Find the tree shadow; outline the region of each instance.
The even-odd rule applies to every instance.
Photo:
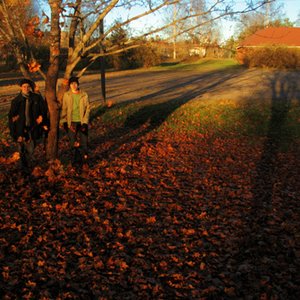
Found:
[[[113,140],[114,142],[110,148],[97,154],[101,158],[108,158],[112,155],[116,155],[120,146],[126,143],[135,141],[161,126],[173,112],[183,105],[196,98],[200,98],[205,93],[213,90],[218,86],[222,84],[226,89],[226,81],[240,76],[245,70],[239,67],[233,68],[222,71],[204,73],[206,74],[188,76],[174,81],[174,78],[163,82],[159,90],[138,98],[132,99],[128,101],[119,103],[114,106],[114,109],[121,109],[129,104],[138,103],[145,103],[141,108],[128,116],[122,127],[107,132],[104,136],[92,139],[92,143],[95,147],[105,141]],[[106,112],[107,108],[102,108],[93,114],[93,118],[99,117]]]
[[[158,101],[154,98],[161,97],[161,101],[164,101],[162,97],[167,97],[171,92],[175,92],[182,88],[188,88],[194,84],[199,84],[198,88],[201,90],[201,94],[212,90],[210,86],[211,84],[210,80],[218,80],[218,77],[224,76],[225,81],[231,78],[237,78],[246,70],[240,66],[234,66],[223,71],[215,71],[198,74],[194,72],[192,73],[183,73],[179,71],[162,71],[152,72],[150,71],[146,74],[142,74],[143,81],[149,81],[148,86],[144,82],[142,89],[146,86],[148,90],[157,90],[143,96],[118,102],[113,105],[114,109],[121,109],[129,104],[138,103],[147,100]],[[122,91],[124,88],[124,84],[121,82],[117,83],[113,83],[113,90],[120,90],[120,92],[109,97],[117,97],[141,90],[141,88],[137,87],[129,91]],[[91,120],[92,120],[104,114],[110,108],[103,106],[92,112]],[[132,85],[135,86],[135,84],[140,75],[138,74],[133,74],[125,77],[132,79]],[[175,74],[179,75],[176,79]],[[218,84],[222,84],[221,80]],[[212,88],[216,88],[215,84]],[[121,79],[123,76],[117,79]]]
[[[296,282],[294,277],[286,278],[280,282],[271,282],[279,279],[271,277],[275,274],[270,273],[270,270],[278,274],[281,272],[289,276],[294,276],[292,271],[286,269],[285,271],[281,269],[289,266],[293,266],[296,260],[293,246],[288,244],[288,240],[295,241],[295,237],[293,232],[287,232],[282,225],[286,222],[291,211],[291,200],[288,196],[284,198],[279,189],[285,189],[291,178],[285,178],[286,182],[282,182],[282,177],[280,173],[282,166],[282,161],[279,155],[286,149],[292,149],[295,145],[295,139],[288,133],[288,115],[292,107],[293,100],[300,102],[300,91],[297,76],[293,73],[276,72],[269,80],[272,92],[271,107],[271,114],[266,137],[262,149],[261,157],[256,167],[255,174],[253,180],[252,195],[253,197],[247,214],[244,220],[245,231],[241,242],[239,246],[238,261],[244,268],[241,279],[246,288],[250,289],[258,286],[256,281],[266,282],[265,287],[270,286],[282,286],[287,285],[285,290],[290,290],[293,297],[288,299],[298,299],[295,293],[300,292],[293,286],[288,287],[288,280]],[[293,167],[299,169],[299,163]],[[236,266],[237,270],[241,269],[240,266]]]

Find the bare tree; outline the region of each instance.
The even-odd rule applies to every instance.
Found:
[[[64,12],[64,17],[71,20],[68,30],[69,34],[69,46],[67,66],[64,75],[65,79],[69,77],[84,56],[88,64],[76,75],[81,76],[89,66],[95,62],[98,57],[105,55],[111,55],[138,46],[138,41],[145,37],[159,32],[167,28],[172,28],[176,25],[176,31],[173,31],[172,39],[174,40],[174,35],[178,36],[204,26],[215,20],[238,13],[244,13],[255,10],[275,0],[251,1],[247,1],[243,9],[237,10],[231,5],[232,1],[220,0],[215,0],[212,4],[207,5],[201,0],[201,10],[199,2],[194,0],[192,8],[184,14],[177,14],[176,19],[172,19],[169,23],[163,25],[150,28],[147,32],[135,36],[125,43],[116,45],[107,45],[106,40],[110,34],[119,27],[123,27],[137,20],[142,19],[157,12],[169,7],[174,7],[175,4],[179,5],[187,2],[186,0],[140,1],[120,1],[116,0],[108,1],[93,1],[77,0]],[[118,22],[109,24],[105,22],[105,29],[102,35],[97,35],[101,22],[115,13],[120,7],[129,9],[130,7],[140,5],[139,13],[132,15],[131,13],[128,18]],[[102,53],[95,51],[100,44],[106,50]],[[87,26],[88,22],[92,17],[94,22]],[[186,26],[180,26],[184,21]],[[92,3],[93,11],[89,8]]]
[[[123,43],[108,44],[107,40],[113,31],[143,19],[175,4],[179,4],[185,0],[52,0],[45,1],[50,5],[51,17],[43,13],[43,18],[32,18],[23,23],[24,17],[21,11],[15,14],[15,8],[8,3],[17,2],[17,8],[34,0],[0,0],[0,14],[1,18],[0,27],[1,38],[5,37],[4,42],[16,48],[15,56],[20,58],[20,67],[23,73],[28,76],[26,59],[31,59],[29,65],[32,69],[37,70],[46,78],[46,89],[45,93],[50,113],[51,125],[47,148],[47,157],[52,160],[57,154],[57,128],[59,120],[59,95],[56,89],[59,65],[61,30],[67,31],[67,42],[68,52],[67,63],[63,78],[68,79],[72,74],[76,66],[85,58],[86,64],[76,75],[80,77],[99,57],[116,54],[138,46],[141,40],[164,30],[183,23],[189,20],[200,18],[201,22],[190,22],[188,26],[178,26],[173,35],[179,36],[224,17],[253,11],[275,0],[248,0],[242,9],[235,9],[230,0],[214,0],[209,2],[204,10],[190,10],[186,15],[179,15],[166,24],[155,26],[155,24],[145,32],[141,32]],[[50,19],[50,56],[49,65],[46,75],[42,72],[31,53],[28,36],[42,36],[38,23],[48,24]],[[120,12],[128,11],[140,7],[118,22],[106,22],[120,17]],[[17,51],[22,52],[24,45],[30,55],[26,57],[18,54]],[[104,28],[99,35],[99,27],[104,22]],[[99,52],[99,47],[104,50]]]
[[[47,102],[49,110],[50,116],[50,130],[49,132],[46,153],[49,160],[57,158],[58,142],[58,137],[59,113],[59,104],[57,98],[56,90],[59,68],[60,44],[60,25],[59,21],[61,9],[61,0],[49,0],[49,4],[51,9],[51,19],[50,42],[50,52],[49,65],[46,77],[45,95]]]
[[[18,63],[20,69],[24,77],[30,78],[33,72],[38,71],[42,74],[46,82],[45,96],[48,104],[51,122],[47,146],[47,159],[54,159],[57,155],[57,133],[59,117],[59,107],[56,94],[56,89],[59,67],[60,45],[60,25],[59,20],[61,12],[61,0],[48,0],[51,12],[50,36],[49,40],[50,50],[49,66],[46,75],[41,71],[40,66],[36,61],[33,54],[31,46],[31,39],[39,39],[43,37],[43,33],[39,28],[41,19],[36,16],[32,17],[33,13],[33,3],[29,1],[12,0],[14,1],[1,0],[0,5],[0,43],[13,53]],[[44,23],[48,22],[48,17],[44,16],[47,20]]]
[[[276,0],[269,0],[245,1],[245,6],[241,9],[234,9],[233,1],[223,0],[215,0],[208,3],[203,0],[194,0],[190,1],[184,0],[109,0],[60,0],[60,15],[64,21],[60,23],[61,30],[67,33],[68,41],[67,40],[68,52],[67,65],[64,74],[65,79],[69,78],[83,57],[87,63],[77,74],[80,78],[87,68],[92,64],[101,56],[105,56],[124,51],[138,46],[138,42],[143,38],[162,31],[168,28],[177,28],[173,33],[171,38],[174,39],[174,35],[179,36],[184,34],[193,32],[216,20],[237,14],[243,14],[253,11]],[[173,18],[166,24],[158,26],[153,26],[145,32],[139,34],[122,44],[112,45],[107,44],[106,39],[110,36],[113,31],[170,7],[176,4],[181,8],[181,14],[177,13],[175,19]],[[28,39],[28,32],[24,31],[24,25],[19,22],[25,18],[21,9],[25,0],[1,0],[0,11],[6,21],[0,23],[1,34],[8,37],[6,43],[14,44],[18,43],[22,47],[15,47],[22,49],[29,44]],[[107,18],[112,20],[118,16],[119,9],[126,10],[133,8],[139,7],[135,14],[131,12],[127,17],[118,22],[106,22]],[[44,21],[37,18],[33,18],[27,21],[25,28],[30,29],[34,35],[40,36],[40,32],[37,25],[40,20],[45,23],[46,15]],[[7,9],[7,3],[16,2],[19,10],[17,14],[11,9]],[[99,26],[104,22],[105,26],[105,30],[99,35]],[[23,57],[23,62],[30,59],[34,59],[32,55],[28,57]],[[99,46],[106,51],[99,54]],[[27,0],[26,3],[33,3],[35,0]],[[17,20],[10,19],[12,13]],[[52,1],[48,0],[47,3],[51,6]]]
[[[30,18],[34,13],[33,7],[30,1],[24,1],[15,0],[11,1],[5,0],[0,0],[0,46],[4,52],[12,53],[15,58],[20,69],[24,76],[28,78],[30,77],[30,73],[28,69],[27,65],[32,59],[32,53],[28,36],[34,36],[37,38],[40,32],[35,31],[35,25],[40,22],[36,17]]]

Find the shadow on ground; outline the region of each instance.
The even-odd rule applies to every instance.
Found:
[[[284,290],[289,292],[286,299],[300,299],[299,290],[295,283],[299,281],[298,273],[299,267],[299,254],[295,253],[299,246],[299,229],[296,224],[291,224],[291,220],[297,220],[299,215],[297,205],[298,197],[295,192],[295,188],[298,184],[297,179],[300,173],[299,144],[289,136],[286,122],[293,101],[300,103],[300,91],[297,79],[293,74],[276,73],[268,79],[272,91],[271,112],[267,134],[262,147],[261,156],[256,168],[252,184],[252,199],[243,220],[245,232],[240,233],[241,241],[236,246],[237,252],[233,255],[238,265],[230,263],[230,269],[234,268],[241,284],[240,290],[252,292],[259,289],[261,294],[269,295],[273,293],[279,295]],[[288,157],[295,162],[285,160],[285,148],[294,154]],[[224,265],[224,270],[228,269],[229,265]],[[286,179],[282,183],[282,177]],[[290,168],[291,164],[295,167]]]
[[[172,79],[161,84],[162,88],[159,90],[141,97],[117,104],[113,109],[120,109],[128,104],[145,102],[145,105],[135,112],[128,116],[122,128],[113,129],[104,136],[98,137],[92,140],[93,148],[105,141],[112,140],[119,141],[105,151],[98,155],[107,159],[111,155],[116,155],[120,146],[125,143],[135,141],[161,126],[170,115],[181,106],[194,99],[200,99],[202,95],[214,89],[221,84],[226,88],[226,82],[231,79],[239,77],[245,70],[239,67],[235,67],[221,72],[210,72],[199,75],[193,75],[189,77],[179,78],[175,81]],[[93,115],[93,119],[98,117],[105,113],[107,108],[102,108]],[[148,100],[152,102],[149,105],[147,102]]]

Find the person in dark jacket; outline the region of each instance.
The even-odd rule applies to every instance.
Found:
[[[20,82],[20,93],[12,101],[8,117],[10,133],[14,141],[18,142],[18,149],[20,154],[21,166],[27,170],[31,161],[33,153],[38,141],[48,132],[49,124],[47,103],[46,102],[41,95],[33,92],[34,84],[30,79],[22,79]]]

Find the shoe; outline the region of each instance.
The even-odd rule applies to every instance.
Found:
[[[87,167],[89,166],[88,159],[88,155],[85,154],[83,157],[83,164],[86,168]]]
[[[82,159],[81,154],[78,148],[75,148],[73,160],[72,164],[77,165],[81,165],[82,163]]]

